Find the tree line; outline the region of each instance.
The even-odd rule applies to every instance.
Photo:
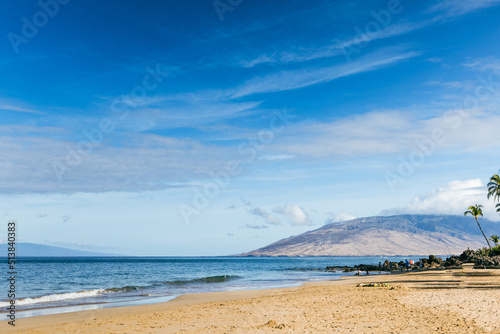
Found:
[[[470,215],[474,217],[479,228],[489,248],[490,253],[492,252],[492,248],[489,241],[493,241],[496,249],[500,248],[499,243],[499,235],[493,235],[488,239],[485,234],[479,222],[478,217],[483,215],[482,205],[477,204],[472,206],[469,206],[468,210],[464,212],[464,216]],[[498,202],[495,207],[496,211],[500,213],[500,170],[498,174],[494,174],[490,179],[487,185],[488,190],[487,199],[493,198],[493,200]]]

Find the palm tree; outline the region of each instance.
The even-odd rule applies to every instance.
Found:
[[[495,247],[496,245],[497,247],[500,240],[499,236],[497,235],[492,235],[490,239],[491,240],[495,243]]]
[[[468,209],[468,211],[464,212],[464,216],[468,216],[466,215],[468,214],[472,215],[475,219],[487,243],[490,250],[491,250],[491,246],[480,225],[478,221],[478,216],[483,216],[482,209],[483,206],[481,205],[477,205],[477,204],[474,206],[470,206]]]
[[[488,190],[488,200],[491,196],[495,200],[496,200],[500,201],[500,178],[499,174],[495,174],[490,178],[490,182],[487,184]]]

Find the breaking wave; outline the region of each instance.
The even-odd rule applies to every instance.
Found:
[[[47,303],[60,301],[64,300],[82,298],[95,297],[107,292],[105,289],[95,289],[93,290],[87,290],[76,292],[64,293],[58,294],[54,294],[38,297],[29,298],[25,298],[17,300],[15,304],[20,306],[25,305],[29,305],[41,303]],[[10,302],[0,302],[0,307],[5,307],[10,305]]]
[[[125,292],[131,292],[161,286],[175,285],[176,286],[190,285],[204,283],[206,284],[227,282],[233,280],[241,278],[240,276],[234,275],[222,275],[218,276],[211,276],[194,279],[184,280],[165,281],[156,283],[149,286],[128,286],[106,289],[99,289],[87,290],[76,292],[53,294],[37,297],[18,299],[15,304],[20,306],[56,302],[73,299],[97,297],[105,294]],[[8,307],[11,303],[8,301],[2,301],[0,304],[0,308]],[[142,295],[147,296],[148,294]]]

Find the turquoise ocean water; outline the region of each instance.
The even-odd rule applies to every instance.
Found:
[[[109,307],[151,303],[167,301],[183,294],[205,292],[271,288],[295,286],[307,281],[335,280],[344,275],[351,275],[354,273],[330,272],[325,271],[326,266],[350,266],[358,264],[377,264],[386,260],[397,261],[408,259],[418,260],[419,257],[278,257],[274,258],[244,257],[127,257],[65,258],[17,258],[16,263],[16,301],[17,317],[23,317]],[[0,285],[0,312],[5,314],[9,299],[8,295],[9,283],[4,278]],[[8,271],[6,259],[2,264],[5,275]]]

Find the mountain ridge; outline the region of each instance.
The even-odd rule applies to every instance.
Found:
[[[19,243],[15,242],[16,253],[16,257],[96,257],[115,256],[115,254],[103,253],[99,252],[85,251],[61,247],[32,243]],[[7,257],[8,244],[0,244],[0,257]]]
[[[458,254],[468,248],[474,249],[487,246],[475,221],[470,217],[443,215],[408,215],[381,216],[365,217],[342,222],[327,224],[317,229],[294,236],[282,239],[261,248],[241,254],[239,256],[377,256],[448,254]],[[500,224],[482,218],[480,222],[487,235],[499,234]]]

